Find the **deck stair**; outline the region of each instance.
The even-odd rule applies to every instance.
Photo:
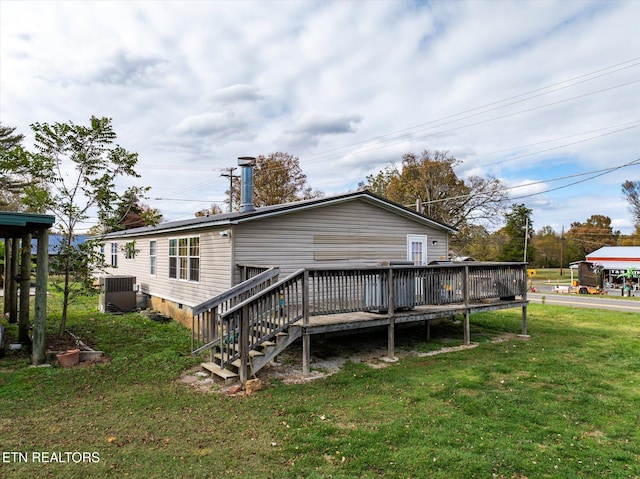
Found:
[[[285,332],[280,332],[275,335],[275,341],[263,341],[258,349],[249,350],[249,372],[252,376],[272,361],[297,339],[301,336],[301,328],[298,326],[292,326]],[[201,367],[216,376],[222,379],[226,382],[233,382],[239,379],[239,370],[241,366],[241,361],[237,359],[223,367],[221,365],[224,357],[220,350],[220,346],[217,346],[211,355],[210,361],[201,363]]]

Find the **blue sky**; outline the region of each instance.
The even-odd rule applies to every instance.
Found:
[[[633,223],[619,185],[627,179],[640,180],[640,164],[621,167],[640,159],[640,2],[531,1],[411,2],[396,1],[320,2],[181,2],[159,1],[129,2],[24,2],[0,0],[0,122],[28,135],[31,122],[87,122],[91,115],[111,117],[121,146],[138,153],[142,183],[152,187],[148,204],[161,210],[167,220],[182,219],[214,203],[223,207],[228,180],[220,176],[224,168],[236,166],[237,157],[285,151],[298,157],[312,187],[330,194],[354,190],[359,182],[410,152],[444,149],[462,161],[458,175],[493,175],[502,180],[515,200],[533,209],[534,229],[550,225],[557,231],[597,213],[611,217],[615,228],[629,234]],[[599,174],[598,178],[570,185]]]

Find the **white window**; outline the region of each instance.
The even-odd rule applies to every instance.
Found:
[[[175,279],[197,282],[199,281],[200,267],[200,254],[199,237],[185,237],[169,240],[169,277]]]
[[[116,242],[112,242],[111,245],[111,266],[113,267],[117,267],[118,265],[118,243]]]
[[[427,237],[424,235],[407,235],[407,260],[412,262],[416,265],[427,265]]]
[[[157,254],[157,244],[156,240],[151,240],[149,243],[149,274],[156,276]]]

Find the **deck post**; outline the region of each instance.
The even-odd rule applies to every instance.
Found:
[[[466,309],[464,315],[464,327],[463,325],[464,333],[464,345],[469,345],[471,344],[470,335],[470,326],[469,319],[470,313],[468,309]]]
[[[10,308],[10,304],[9,301],[10,297],[8,294],[8,284],[7,282],[10,277],[10,260],[11,242],[11,238],[7,237],[4,237],[4,252],[3,291],[3,312],[8,312]]]
[[[307,332],[306,328],[309,324],[309,273],[307,269],[305,269],[303,274],[302,283],[302,293],[303,315],[303,334],[302,338],[303,354],[302,362],[303,364],[303,376],[309,376],[310,372],[310,336]]]
[[[526,305],[522,307],[522,336],[528,336],[527,331],[527,307]],[[526,268],[527,268],[526,262],[523,266],[523,274],[525,279],[525,283],[522,287],[522,299],[526,301],[527,299],[528,288],[526,284],[527,272]]]
[[[239,375],[241,384],[245,384],[247,380],[248,370],[249,336],[249,308],[245,305],[241,310],[240,333],[240,366]]]
[[[5,295],[9,294],[10,299],[9,306],[9,323],[18,323],[18,311],[17,292],[18,260],[19,251],[18,246],[18,238],[13,238],[11,242],[10,265],[10,274],[8,278],[5,278]]]
[[[387,287],[388,309],[389,324],[388,325],[388,350],[387,354],[389,358],[395,358],[395,334],[394,299],[394,287],[393,267],[389,267],[387,274]]]
[[[31,234],[27,233],[22,236],[21,245],[20,282],[19,317],[19,342],[25,344],[30,343],[29,330],[29,307],[31,275]]]
[[[463,292],[464,304],[465,309],[464,318],[464,327],[463,325],[464,333],[463,332],[464,340],[464,345],[471,345],[470,330],[470,325],[469,321],[470,311],[469,306],[470,302],[469,297],[469,266],[464,266]]]

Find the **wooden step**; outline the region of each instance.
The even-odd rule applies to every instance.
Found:
[[[270,334],[276,329],[277,329],[277,326],[272,326],[274,327],[259,325],[255,325],[251,327],[254,336],[258,336],[259,337]]]
[[[202,367],[212,373],[225,380],[225,382],[230,382],[234,381],[238,378],[238,374],[230,370],[221,368],[217,363],[211,362],[207,362],[205,363],[201,363],[201,367]]]
[[[264,353],[260,351],[256,350],[250,350],[249,353],[249,357],[251,358],[259,356],[264,356]],[[220,352],[216,352],[215,354],[214,352],[214,357],[220,361],[222,361],[222,355]]]

